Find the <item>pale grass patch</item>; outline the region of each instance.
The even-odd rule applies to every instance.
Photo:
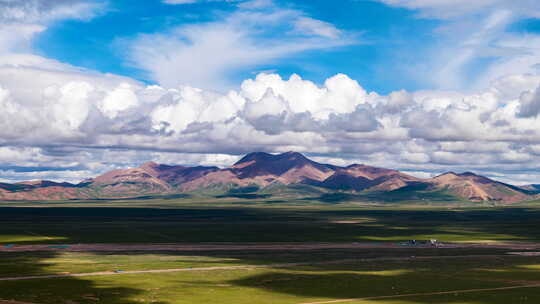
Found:
[[[522,265],[519,266],[517,267],[525,269],[530,270],[540,270],[540,264],[534,264],[530,265]]]

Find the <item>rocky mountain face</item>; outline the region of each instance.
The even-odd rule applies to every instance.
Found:
[[[14,184],[0,183],[0,199],[9,200],[56,200],[79,199],[91,198],[91,196],[80,190],[77,185],[66,183],[58,183],[50,181],[39,180],[37,181],[27,181]]]
[[[464,198],[473,201],[496,201],[515,202],[525,200],[529,197],[528,193],[517,187],[495,181],[490,179],[470,172],[466,172],[461,174],[457,174],[453,172],[449,172],[438,176],[430,180],[437,188],[446,188],[448,191],[456,196]]]
[[[230,168],[173,166],[148,162],[137,168],[114,170],[76,185],[46,181],[35,181],[12,184],[0,183],[0,199],[11,200],[40,200],[135,197],[150,194],[169,194],[204,190],[212,187],[225,186],[231,188],[254,187],[261,189],[277,185],[310,185],[327,192],[345,191],[354,192],[370,191],[374,193],[408,189],[411,184],[420,189],[443,190],[457,197],[473,201],[492,201],[515,202],[531,198],[532,192],[468,172],[460,174],[451,172],[429,179],[420,179],[395,170],[356,164],[344,167],[318,163],[307,158],[300,153],[290,152],[275,155],[261,152],[249,153]]]
[[[192,181],[197,180],[212,172],[219,171],[218,167],[206,167],[200,166],[194,167],[162,165],[152,162],[148,162],[137,168],[113,170],[97,177],[86,181],[87,187],[92,188],[98,188],[100,193],[106,196],[122,195],[127,196],[131,196],[139,194],[166,193],[171,193],[178,192],[178,188],[183,184]]]
[[[313,180],[322,181],[332,175],[335,170],[335,166],[320,164],[308,159],[300,153],[293,152],[289,152],[277,155],[259,152],[248,154],[231,167],[226,169],[215,171],[201,178],[186,182],[186,183],[180,187],[184,190],[193,190],[217,184],[233,184],[243,187],[251,185],[256,185],[260,187],[265,187],[271,184],[277,183],[287,185],[303,182],[307,180]]]

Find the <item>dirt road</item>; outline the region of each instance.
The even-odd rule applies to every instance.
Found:
[[[352,249],[385,248],[434,248],[430,245],[423,245],[409,246],[393,242],[394,243],[226,243],[192,244],[47,244],[25,245],[8,245],[0,246],[0,252],[48,251],[207,251],[252,250],[308,250],[331,249]],[[517,250],[531,250],[540,249],[540,243],[440,243],[437,248],[497,248]]]
[[[532,284],[530,285],[523,285],[503,287],[494,288],[474,289],[460,290],[448,291],[425,293],[402,294],[396,295],[382,296],[378,296],[359,298],[342,299],[325,301],[315,302],[305,302],[299,304],[330,304],[339,303],[358,302],[372,300],[389,299],[410,297],[425,296],[437,295],[458,294],[467,293],[482,292],[495,291],[508,290],[528,288],[536,288],[540,287],[540,284]]]

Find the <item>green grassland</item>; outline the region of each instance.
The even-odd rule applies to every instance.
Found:
[[[298,251],[194,251],[70,252],[61,250],[37,252],[0,252],[0,278],[25,276],[122,270],[192,269],[185,272],[109,275],[85,277],[71,277],[14,281],[0,281],[0,301],[12,299],[32,303],[85,303],[308,303],[341,299],[422,293],[417,296],[351,301],[346,303],[422,304],[433,303],[477,304],[540,303],[540,287],[430,295],[427,293],[540,284],[540,257],[509,256],[505,249],[469,248],[454,249],[434,248],[401,248],[393,249],[373,248],[369,249],[342,249]],[[329,203],[320,200],[235,197],[203,198],[192,197],[150,197],[133,200],[112,200],[45,202],[0,202],[0,245],[102,243],[185,243],[359,242],[374,243],[436,238],[444,242],[540,242],[540,209],[535,202],[513,207],[466,203],[444,204],[413,201],[409,204],[374,204],[370,201],[346,200]],[[263,268],[216,270],[196,270],[202,267],[227,266],[270,265],[277,263],[312,263],[304,266],[270,266]],[[328,264],[324,262],[344,260],[348,262]]]
[[[63,278],[0,282],[0,296],[5,299],[13,299],[36,303],[247,303],[308,303],[331,300],[421,293],[426,295],[367,301],[352,301],[352,303],[406,303],[410,304],[439,303],[481,304],[536,303],[540,300],[540,286],[498,291],[459,292],[464,290],[494,288],[529,285],[537,285],[540,280],[540,258],[509,257],[487,258],[472,258],[456,260],[456,259],[362,262],[328,265],[282,267],[147,274],[129,274],[74,278]],[[429,293],[455,291],[455,293],[439,295]]]
[[[397,241],[416,239],[437,239],[443,241],[540,241],[540,208],[531,207],[511,208],[506,207],[476,208],[377,207],[358,207],[347,205],[263,206],[259,204],[243,205],[198,205],[194,203],[165,206],[162,202],[147,203],[146,207],[139,205],[141,201],[134,201],[134,207],[128,207],[127,202],[109,202],[110,207],[103,207],[106,202],[90,203],[79,203],[75,207],[72,202],[36,207],[0,207],[0,243],[26,244],[35,243],[191,243],[210,242],[352,242]]]

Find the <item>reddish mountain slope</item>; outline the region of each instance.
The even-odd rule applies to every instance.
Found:
[[[170,185],[175,186],[179,185],[186,182],[200,178],[211,172],[219,171],[219,168],[215,167],[210,167],[198,166],[194,167],[174,166],[162,165],[154,163],[147,163],[141,167],[146,170],[151,171],[157,178],[166,182]]]
[[[396,170],[374,167],[363,165],[353,164],[339,171],[355,177],[361,177],[371,180],[369,187],[371,190],[388,191],[392,191],[407,186],[409,183],[422,181],[421,179],[405,174]]]
[[[150,194],[175,193],[198,190],[209,187],[233,186],[240,187],[255,185],[261,188],[273,185],[284,185],[305,184],[327,189],[326,191],[379,191],[386,192],[421,184],[426,186],[421,189],[413,186],[412,191],[423,191],[442,190],[459,197],[475,201],[494,201],[515,202],[530,198],[531,192],[470,173],[456,174],[450,172],[431,179],[420,179],[395,170],[355,164],[345,167],[341,167],[315,162],[296,152],[289,152],[277,155],[260,152],[247,154],[230,168],[173,166],[148,162],[137,168],[113,170],[77,185],[44,181],[23,182],[15,184],[0,183],[0,199],[22,199],[31,200],[127,197],[133,197]]]
[[[307,178],[321,180],[327,178],[332,171],[333,173],[335,166],[320,164],[310,160],[300,153],[294,152],[289,152],[276,155],[260,152],[248,154],[231,167],[240,178],[251,178],[263,175],[269,175],[281,177],[282,182],[286,184],[295,183],[303,180]]]
[[[449,172],[433,178],[429,181],[439,188],[445,188],[451,193],[457,196],[473,201],[496,201],[515,202],[524,200],[530,197],[525,192],[516,187],[495,181],[485,177],[469,172],[458,174],[453,172]]]
[[[76,187],[76,185],[69,183],[65,182],[61,182],[61,183],[45,180],[35,180],[33,181],[26,181],[17,183],[14,185],[24,185],[33,187],[37,188],[54,187]]]
[[[400,172],[396,170],[387,169],[383,168],[373,167],[361,164],[353,164],[342,169],[342,171],[346,172],[351,175],[356,177],[361,176],[367,178],[371,180],[377,179],[381,177],[394,176],[403,176],[409,178],[413,178]]]
[[[49,187],[28,189],[19,191],[0,191],[0,199],[5,200],[59,200],[82,199],[94,198],[95,197],[82,189],[72,187],[50,186]]]
[[[185,183],[180,187],[186,191],[192,190],[216,184],[235,184],[241,186],[246,186],[255,184],[264,187],[274,183],[286,185],[303,182],[307,180],[313,180],[322,181],[332,175],[334,171],[334,166],[320,164],[310,160],[300,153],[291,152],[275,155],[262,152],[249,153],[230,168],[212,172],[200,178]]]
[[[0,183],[0,199],[9,200],[55,200],[78,199],[88,198],[91,197],[78,189],[76,185],[69,183],[59,183],[50,181],[38,180],[36,181],[29,181],[12,184]]]
[[[152,162],[148,162],[137,168],[114,170],[99,176],[89,181],[91,187],[99,187],[101,192],[106,195],[112,195],[124,193],[126,194],[137,193],[141,194],[152,193],[166,193],[175,192],[175,186],[201,177],[211,172],[219,170],[217,167],[196,167],[174,166],[163,165]]]
[[[123,193],[129,194],[130,193],[149,193],[168,192],[172,187],[164,181],[159,179],[143,168],[144,166],[140,168],[120,169],[111,171],[97,177],[89,181],[89,186],[95,188],[99,187],[103,195],[119,195]]]
[[[321,181],[310,181],[309,184],[325,188],[334,190],[357,191],[361,191],[368,188],[374,186],[374,182],[366,177],[360,176],[357,177],[346,173],[337,171],[325,180]]]

